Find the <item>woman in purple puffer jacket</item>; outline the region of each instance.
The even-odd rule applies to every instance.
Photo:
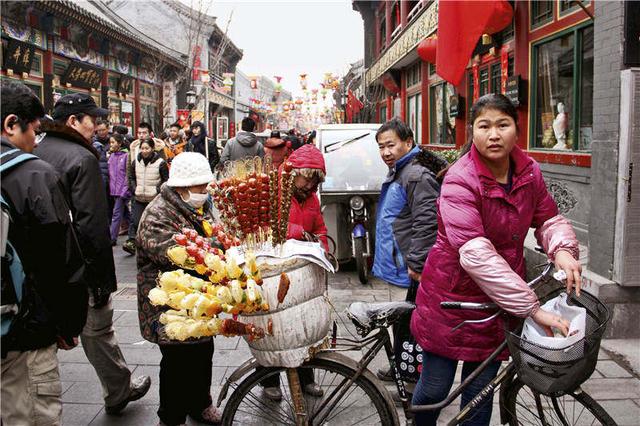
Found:
[[[114,200],[113,216],[111,222],[110,230],[112,245],[116,245],[117,238],[122,220],[127,218],[128,214],[128,209],[127,205],[130,198],[130,193],[128,187],[128,182],[126,170],[127,166],[128,151],[123,147],[124,143],[124,138],[121,134],[114,133],[110,138],[110,143],[108,163],[109,173],[109,184],[110,194]]]
[[[458,362],[463,360],[462,381],[504,341],[502,320],[498,319],[483,323],[466,325],[452,333],[453,328],[463,320],[485,318],[486,312],[440,309],[440,301],[494,302],[510,314],[523,318],[530,316],[539,324],[559,329],[566,334],[569,321],[541,309],[537,298],[525,281],[524,241],[530,227],[536,228],[535,235],[556,267],[567,272],[567,290],[580,289],[581,266],[578,261],[578,243],[570,222],[558,214],[558,208],[547,190],[538,164],[516,145],[518,130],[516,109],[504,95],[489,94],[480,98],[473,106],[470,115],[472,137],[464,155],[446,171],[438,206],[438,235],[425,263],[411,324],[412,333],[424,350],[421,377],[415,389],[412,404],[417,405],[432,404],[446,399],[453,382]],[[509,357],[505,350],[462,394],[461,406],[465,406],[497,373],[501,361]],[[489,397],[464,424],[488,425],[491,417],[492,401]],[[439,412],[418,413],[415,422],[420,425],[436,425]]]

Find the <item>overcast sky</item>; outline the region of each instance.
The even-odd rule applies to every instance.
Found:
[[[318,87],[326,72],[332,72],[341,76],[348,70],[349,64],[363,58],[363,22],[359,14],[353,10],[349,0],[318,1],[214,1],[203,6],[207,13],[217,17],[218,26],[225,32],[230,14],[234,12],[229,25],[228,34],[236,46],[243,50],[243,58],[237,67],[245,73],[265,75],[273,79],[274,75],[283,76],[282,84],[286,90],[292,91],[294,95],[300,95],[299,74],[304,72],[308,74],[309,88]],[[198,9],[198,0],[181,0],[186,4]]]

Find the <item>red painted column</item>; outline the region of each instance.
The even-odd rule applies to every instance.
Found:
[[[380,56],[380,45],[381,47],[380,31],[381,20],[377,11],[375,14],[375,21],[374,19],[375,24],[374,28],[375,32],[375,52],[374,57],[377,58]]]
[[[400,112],[401,118],[406,124],[407,120],[407,103],[406,80],[406,70],[402,70],[401,73],[400,85],[401,83],[400,92],[400,99],[401,105]]]
[[[134,88],[134,96],[135,100],[134,113],[134,119],[132,125],[132,132],[134,132],[134,136],[136,135],[137,127],[141,120],[140,117],[141,113],[140,102],[140,81],[137,79],[135,79]]]
[[[387,49],[390,46],[392,29],[392,25],[393,25],[391,20],[392,10],[392,3],[389,1],[385,1],[385,11],[386,33],[386,45]]]
[[[50,50],[46,50],[44,51],[43,52],[43,73],[46,74],[53,74],[53,54]]]
[[[387,104],[387,116],[386,120],[390,120],[393,116],[393,98],[391,95],[387,95],[387,100],[386,98]]]
[[[529,18],[529,6],[525,3],[515,2],[514,19],[515,38],[514,45],[514,75],[520,75],[524,82],[529,81],[529,36],[528,32]],[[529,104],[529,99],[525,99],[524,103],[518,109],[519,130],[518,144],[522,149],[527,149],[529,145],[529,135],[527,131],[529,127],[529,112],[528,108]],[[528,97],[536,95],[533,93],[527,93]]]
[[[422,119],[422,136],[421,140],[423,145],[429,143],[429,128],[430,130],[429,121],[429,74],[428,69],[429,65],[425,62],[421,62],[421,87]]]
[[[407,18],[409,10],[408,9],[408,4],[407,0],[400,0],[400,8],[401,26],[403,29],[406,28],[407,22]]]

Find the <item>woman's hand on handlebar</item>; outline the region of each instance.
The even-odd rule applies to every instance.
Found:
[[[582,283],[581,278],[582,266],[567,250],[559,250],[555,256],[555,263],[556,269],[565,271],[566,277],[567,294],[568,292],[569,294],[574,286],[576,293],[579,297]]]
[[[544,310],[541,307],[531,318],[544,329],[546,334],[550,337],[554,336],[552,329],[552,327],[559,330],[563,336],[567,336],[568,334],[570,322],[567,320],[554,313],[549,312]]]

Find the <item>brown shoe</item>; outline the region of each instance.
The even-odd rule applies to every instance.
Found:
[[[105,406],[105,412],[110,415],[119,413],[126,407],[128,403],[141,399],[149,390],[151,384],[151,380],[149,376],[141,376],[132,380],[131,385],[131,390],[129,396],[123,401],[113,406]]]

